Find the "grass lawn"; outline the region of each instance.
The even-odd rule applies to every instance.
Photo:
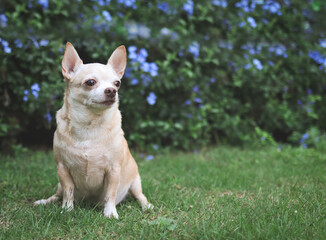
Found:
[[[0,156],[0,239],[170,239],[326,239],[326,150],[319,150],[286,148],[279,152],[273,147],[261,149],[245,149],[226,147],[220,147],[204,150],[198,154],[178,153],[157,155],[152,161],[146,161],[135,157],[139,165],[144,191],[150,202],[155,205],[155,209],[147,213],[142,213],[139,204],[130,197],[117,207],[120,220],[107,219],[103,216],[101,208],[84,203],[75,203],[74,211],[61,213],[61,202],[53,205],[32,207],[33,201],[50,196],[55,192],[57,181],[55,164],[51,153],[40,152],[28,152],[12,157]]]

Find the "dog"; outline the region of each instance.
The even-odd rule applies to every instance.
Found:
[[[121,114],[118,108],[119,99],[118,92],[125,69],[127,60],[125,46],[120,46],[111,55],[106,65],[98,63],[84,64],[72,44],[67,42],[62,63],[62,71],[66,84],[63,107],[56,114],[57,129],[54,134],[53,148],[54,156],[57,166],[57,173],[59,181],[56,193],[47,199],[37,200],[34,205],[42,205],[55,202],[62,198],[62,208],[69,211],[73,209],[74,200],[87,199],[104,205],[104,217],[119,219],[116,207],[130,192],[139,202],[143,211],[154,208],[152,204],[148,202],[142,191],[141,182],[137,164],[131,154],[121,126]]]

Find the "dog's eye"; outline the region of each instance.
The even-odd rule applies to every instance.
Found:
[[[116,87],[120,87],[120,81],[115,81],[114,84]]]
[[[87,86],[91,86],[95,85],[96,81],[94,79],[90,79],[85,82],[85,83]]]

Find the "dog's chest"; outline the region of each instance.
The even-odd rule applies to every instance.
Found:
[[[76,145],[71,145],[60,142],[59,144],[55,144],[55,150],[60,157],[60,159],[69,170],[71,176],[74,182],[76,188],[80,191],[87,195],[86,193],[94,193],[98,191],[103,188],[104,180],[106,169],[111,165],[110,160],[111,159],[106,150],[103,146],[99,147],[94,147],[91,143],[87,143]]]
[[[96,151],[96,150],[83,147],[83,148],[74,147],[68,151],[64,160],[65,164],[69,169],[71,171],[75,171],[84,176],[87,177],[94,175],[95,175],[100,172],[104,171],[108,163],[104,153],[101,151]]]

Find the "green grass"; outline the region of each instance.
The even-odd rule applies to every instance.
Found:
[[[256,149],[245,149],[220,147],[203,151],[198,154],[175,153],[156,156],[151,162],[137,159],[141,173],[144,193],[155,206],[155,210],[143,214],[137,202],[129,198],[117,207],[120,220],[106,219],[102,214],[102,209],[92,206],[87,203],[76,203],[73,212],[61,212],[60,203],[52,205],[32,207],[33,200],[51,196],[55,192],[57,180],[55,164],[51,153],[39,152],[31,152],[11,157],[0,157],[0,239],[167,239],[326,239],[326,156],[324,150],[298,149],[286,148],[279,152],[274,148]]]

